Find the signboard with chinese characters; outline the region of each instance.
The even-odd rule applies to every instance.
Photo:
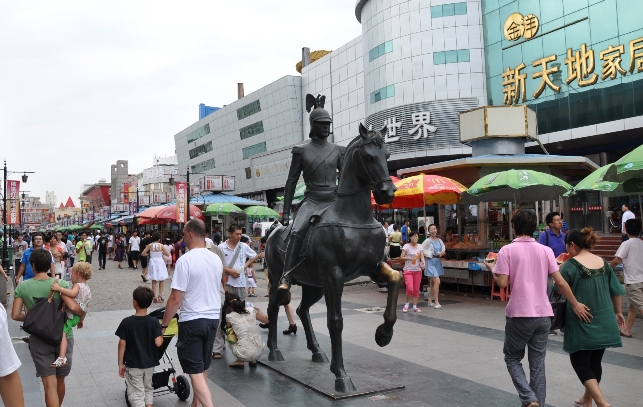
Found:
[[[123,204],[129,204],[129,183],[124,183],[123,186],[122,200]]]
[[[461,98],[454,99],[416,103],[383,110],[367,117],[365,123],[368,129],[379,130],[386,126],[387,132],[385,139],[387,148],[392,154],[449,147],[462,147],[459,138],[459,125],[458,116],[460,112],[464,112],[478,107],[478,98]]]
[[[177,223],[186,223],[188,219],[188,206],[187,201],[188,197],[187,190],[187,183],[183,182],[176,182],[175,185],[176,207],[176,219]]]
[[[643,36],[628,41],[615,39],[611,43],[602,43],[593,47],[579,41],[573,48],[548,50],[548,54],[534,60],[523,61],[512,59],[516,63],[511,66],[506,66],[501,74],[502,81],[496,81],[494,86],[502,85],[503,104],[512,105],[538,99],[548,89],[555,94],[565,91],[580,91],[577,89],[610,81],[624,76],[643,72]],[[543,35],[551,42],[550,33],[583,22],[587,17],[578,20],[537,35],[539,24],[537,15],[529,14],[523,17],[520,13],[512,13],[504,23],[504,36],[508,41],[517,42],[503,48],[503,52],[517,46],[521,46],[522,50],[517,49],[519,56],[531,55],[527,48],[539,49],[542,53],[542,45],[536,43],[532,46],[529,41]],[[570,40],[567,36],[567,44],[569,45]],[[590,33],[586,33],[589,40]],[[498,75],[493,71],[492,75]]]
[[[138,208],[136,200],[131,200],[129,204],[129,214],[132,215],[136,214],[138,212]]]
[[[20,200],[19,195],[20,185],[20,181],[7,180],[7,184],[8,198],[9,199],[8,203],[9,207],[7,215],[7,225],[18,225],[21,223],[20,216]]]
[[[123,212],[124,210],[124,205],[122,204],[115,204],[111,206],[112,212]]]
[[[154,192],[152,196],[153,196],[153,204],[167,203],[167,194],[164,192]]]
[[[235,177],[233,176],[223,176],[223,191],[234,191],[235,189]]]
[[[202,177],[203,181],[203,185],[202,190],[207,191],[222,191],[223,187],[223,176],[205,175],[207,176]]]
[[[141,206],[149,206],[150,204],[150,196],[146,195],[142,196],[139,196],[139,200],[138,205]]]
[[[110,218],[110,214],[111,210],[110,206],[104,206],[102,210],[103,216],[104,219],[108,219]]]

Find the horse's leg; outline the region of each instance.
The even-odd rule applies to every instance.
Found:
[[[388,292],[386,309],[384,313],[384,323],[379,326],[376,330],[375,336],[375,340],[378,345],[382,347],[389,344],[393,335],[393,326],[397,320],[396,309],[399,291],[399,285],[401,277],[399,271],[393,269],[385,262],[380,262],[372,278],[375,282],[387,284]]]
[[[276,276],[272,269],[269,269],[270,290],[269,293],[269,302],[267,310],[267,314],[269,322],[269,332],[267,345],[270,351],[269,356],[269,361],[284,361],[283,355],[277,346],[277,322],[280,307],[276,298],[277,292],[277,288],[278,276]]]
[[[338,266],[333,266],[329,271],[324,282],[324,292],[327,308],[327,322],[332,344],[332,357],[330,369],[336,376],[335,385],[335,390],[339,392],[352,392],[356,391],[351,379],[347,375],[344,368],[342,346],[342,341],[343,319],[341,309],[341,299],[343,290],[344,278],[343,270]]]
[[[328,363],[329,361],[326,355],[320,347],[314,333],[309,312],[310,307],[319,301],[324,296],[324,288],[311,286],[302,284],[302,299],[299,306],[296,311],[301,321],[304,328],[307,342],[307,348],[312,351],[312,361],[319,363]]]

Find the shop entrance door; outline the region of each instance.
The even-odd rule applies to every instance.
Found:
[[[589,191],[581,191],[570,197],[570,205],[569,214],[566,218],[570,229],[581,229],[585,227],[591,227],[596,231],[602,231],[603,227],[603,222],[602,207],[599,192]]]

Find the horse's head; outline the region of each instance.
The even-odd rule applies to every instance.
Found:
[[[390,156],[390,154],[385,145],[384,140],[387,130],[386,126],[378,131],[369,130],[360,122],[359,130],[360,136],[356,138],[353,142],[357,142],[355,154],[354,158],[358,161],[357,168],[360,179],[368,185],[372,191],[377,204],[390,204],[393,200],[396,188],[393,184],[388,172],[387,161]]]

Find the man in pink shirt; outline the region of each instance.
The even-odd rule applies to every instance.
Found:
[[[537,225],[537,218],[534,210],[522,209],[515,212],[512,221],[515,238],[512,243],[500,249],[497,260],[486,265],[493,274],[494,280],[502,289],[507,286],[508,281],[511,285],[511,296],[506,308],[506,321],[504,346],[503,350],[508,371],[519,394],[521,405],[531,407],[544,406],[546,394],[545,361],[546,349],[553,312],[547,294],[547,282],[549,274],[553,278],[559,290],[567,299],[580,319],[588,323],[591,316],[587,307],[576,300],[570,288],[561,275],[551,248],[541,245],[532,237]],[[521,363],[527,345],[529,350],[530,381],[528,382]]]

